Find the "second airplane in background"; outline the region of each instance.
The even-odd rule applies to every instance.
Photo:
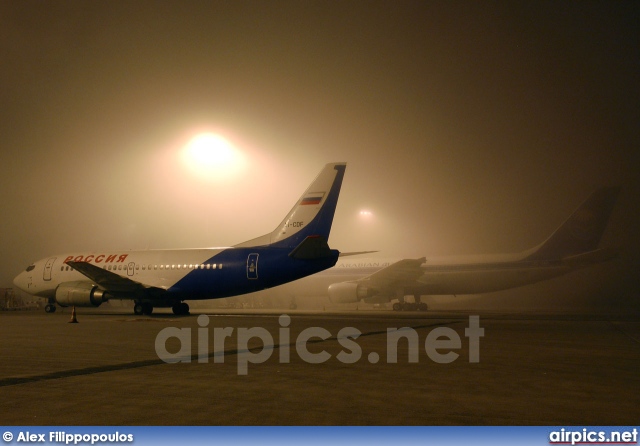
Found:
[[[610,259],[617,254],[614,250],[597,248],[612,211],[619,192],[619,187],[607,187],[596,191],[545,241],[536,247],[518,254],[496,256],[481,262],[437,263],[427,262],[426,258],[400,260],[394,263],[371,259],[358,259],[342,260],[332,268],[292,285],[290,289],[304,287],[328,293],[332,303],[388,303],[394,301],[393,310],[427,310],[427,304],[421,301],[421,296],[477,294],[504,290],[534,283],[566,274],[574,270]],[[405,301],[405,296],[413,296],[413,302]]]

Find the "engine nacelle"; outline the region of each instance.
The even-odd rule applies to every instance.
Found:
[[[68,282],[60,284],[56,290],[55,299],[58,304],[63,307],[73,306],[88,307],[97,307],[108,300],[105,290],[101,290],[94,284],[87,281],[78,281],[76,282]]]
[[[373,296],[374,290],[357,283],[351,282],[340,282],[342,283],[331,284],[328,289],[328,293],[331,301],[334,303],[355,303],[365,298]]]

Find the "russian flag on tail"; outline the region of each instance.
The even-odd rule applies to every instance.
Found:
[[[321,202],[324,195],[324,192],[312,192],[314,193],[309,193],[305,195],[302,199],[300,203],[300,205],[317,205]]]

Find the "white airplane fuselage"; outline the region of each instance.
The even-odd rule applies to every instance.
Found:
[[[322,261],[306,262],[294,261],[288,257],[290,250],[285,249],[277,250],[256,247],[252,248],[221,248],[178,250],[154,250],[121,252],[71,253],[56,255],[34,262],[32,270],[22,272],[14,281],[17,287],[33,295],[46,298],[54,296],[60,283],[83,281],[88,278],[67,264],[68,261],[91,263],[103,269],[152,287],[187,296],[191,300],[220,298],[257,291],[285,283],[293,277],[303,277],[314,272],[319,267],[329,267],[337,261],[338,253]]]

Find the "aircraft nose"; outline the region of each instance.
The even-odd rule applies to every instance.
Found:
[[[17,276],[13,279],[13,283],[15,287],[23,291],[26,291],[26,274],[23,272]]]

